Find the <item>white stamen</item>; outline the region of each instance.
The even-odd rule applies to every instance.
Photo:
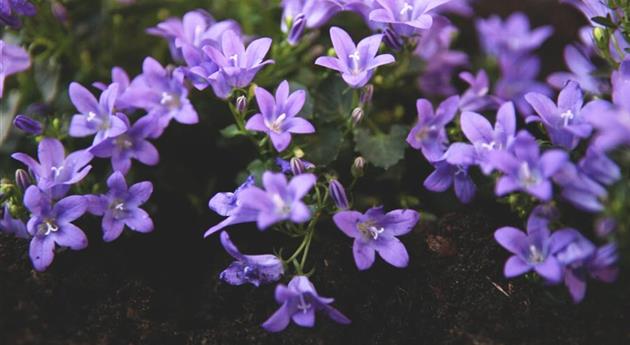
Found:
[[[276,133],[281,133],[282,131],[282,125],[287,116],[285,113],[283,113],[279,116],[272,122],[271,123],[265,120],[265,125],[271,130]]]
[[[415,7],[411,6],[408,2],[405,2],[402,9],[401,8],[400,15],[406,15],[409,11],[413,12],[414,8]]]
[[[89,113],[88,111],[87,117],[87,121],[89,122],[93,121],[96,117],[96,114],[94,112],[90,111]]]
[[[120,211],[124,211],[125,207],[124,208],[124,203],[119,203],[114,206],[114,209]]]
[[[482,143],[481,146],[484,149],[491,151],[495,149],[496,143],[497,142],[493,141],[489,143]]]
[[[238,65],[238,61],[239,59],[238,54],[235,54],[231,56],[230,55],[229,60],[231,60],[233,63],[233,67],[239,66]]]
[[[353,53],[354,54],[349,55],[349,57],[352,61],[351,63],[353,72],[356,74],[359,72],[359,63],[361,59],[358,50]]]
[[[51,167],[52,172],[53,170],[54,176],[54,177],[58,177],[59,176],[61,172],[64,168],[65,167],[61,166],[59,167]]]
[[[531,168],[527,162],[523,162],[520,166],[518,172],[519,178],[522,183],[527,186],[533,186],[538,184],[539,182],[539,177],[535,172],[531,170]]]
[[[47,222],[45,223],[46,227],[46,231],[44,234],[44,235],[48,235],[52,232],[57,232],[59,229],[59,227],[55,224],[51,222]]]
[[[561,114],[560,116],[563,120],[563,123],[565,127],[568,126],[569,122],[574,119],[575,115],[574,114],[571,110],[567,110],[567,111]]]
[[[309,303],[305,303],[307,302],[304,300],[303,294],[301,294],[299,298],[299,303],[296,307],[304,313],[308,313],[306,312],[313,306]]]
[[[381,234],[386,230],[382,227],[378,228],[374,226],[372,226],[368,229],[370,233],[370,234],[374,240],[377,240],[380,234]]]
[[[529,258],[530,261],[534,263],[540,263],[544,261],[545,259],[544,255],[534,245],[530,245],[529,248],[530,253]]]

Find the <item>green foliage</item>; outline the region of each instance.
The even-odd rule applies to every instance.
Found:
[[[355,137],[357,151],[369,162],[378,167],[387,169],[394,165],[399,161],[404,158],[404,153],[407,146],[405,139],[410,129],[406,126],[397,124],[392,127],[389,133],[385,133],[379,132],[373,135],[370,130],[363,128],[357,129]]]

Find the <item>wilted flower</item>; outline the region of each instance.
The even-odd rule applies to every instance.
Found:
[[[275,295],[276,301],[282,306],[261,326],[270,332],[278,332],[284,330],[289,324],[291,320],[301,327],[313,327],[315,323],[315,312],[319,310],[323,311],[333,320],[342,324],[349,324],[351,321],[337,310],[329,305],[334,301],[333,299],[319,296],[313,285],[306,276],[295,276],[287,286],[280,284],[276,287]]]
[[[279,280],[284,273],[283,261],[275,255],[245,255],[241,253],[231,240],[227,232],[223,231],[220,235],[221,244],[229,255],[236,259],[233,263],[220,274],[220,278],[229,284],[234,285],[241,285],[249,283],[257,287],[262,284],[268,284]]]
[[[259,211],[256,209],[247,207],[243,205],[242,192],[255,185],[255,180],[253,176],[249,176],[244,183],[237,188],[234,192],[218,193],[213,196],[209,202],[209,208],[220,215],[227,217],[223,221],[207,230],[204,235],[205,238],[220,230],[230,225],[256,221]]]
[[[415,127],[411,130],[407,138],[407,143],[415,149],[421,150],[426,159],[432,162],[440,160],[445,151],[448,140],[445,129],[445,126],[451,122],[457,113],[459,101],[459,96],[452,96],[441,103],[435,112],[431,103],[425,99],[419,99],[417,102],[418,122]]]
[[[14,74],[28,69],[31,63],[28,53],[21,47],[5,43],[4,41],[0,39],[0,99],[3,97],[4,82],[7,77]],[[0,22],[2,19],[1,14],[0,16]]]
[[[354,238],[353,253],[356,265],[361,270],[366,270],[374,264],[376,251],[388,263],[396,267],[404,267],[408,265],[409,258],[406,248],[397,237],[409,233],[419,220],[419,213],[413,210],[401,209],[384,213],[383,207],[376,207],[368,210],[365,214],[355,211],[342,211],[335,214],[333,219],[338,228],[348,236]]]

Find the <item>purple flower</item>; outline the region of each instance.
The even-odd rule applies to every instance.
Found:
[[[540,60],[534,56],[524,56],[516,58],[509,57],[500,59],[500,68],[502,72],[502,77],[497,82],[495,86],[495,95],[501,99],[513,101],[519,111],[523,116],[527,116],[532,113],[532,109],[525,99],[525,95],[530,92],[534,92],[550,96],[552,91],[546,84],[539,82],[536,79],[540,69]]]
[[[356,265],[359,270],[369,269],[374,264],[376,251],[388,263],[398,268],[407,267],[409,258],[405,245],[396,237],[409,233],[420,219],[417,211],[406,209],[401,209],[384,213],[383,207],[374,207],[362,214],[356,211],[342,211],[335,214],[333,220],[339,229],[354,240],[353,247],[353,253]]]
[[[499,106],[499,103],[497,99],[489,95],[490,87],[488,76],[485,70],[480,70],[477,75],[467,72],[463,72],[459,74],[460,79],[464,80],[465,82],[469,84],[469,88],[461,95],[460,100],[459,108],[462,112],[467,111],[474,112],[494,108]]]
[[[626,109],[612,104],[603,100],[595,100],[586,105],[583,111],[588,122],[598,131],[592,143],[592,147],[599,151],[604,152],[614,149],[621,145],[630,145],[630,108]]]
[[[313,28],[317,28],[323,25],[333,16],[342,9],[338,1],[330,0],[283,0],[282,3],[283,12],[281,26],[283,32],[288,33],[294,25],[298,16],[303,15],[306,21],[306,27],[311,29]]]
[[[356,45],[350,36],[343,29],[333,26],[330,30],[330,35],[335,51],[337,58],[326,56],[319,57],[315,62],[315,64],[340,72],[345,82],[352,88],[360,88],[366,85],[371,78],[376,68],[382,65],[389,64],[395,62],[395,58],[390,54],[376,55],[382,40],[382,35],[374,35],[363,39]]]
[[[257,221],[259,211],[256,209],[247,207],[243,205],[242,192],[255,185],[255,180],[253,176],[249,176],[244,183],[237,188],[234,192],[218,193],[213,196],[209,202],[209,208],[220,215],[227,217],[225,220],[207,230],[203,237],[207,237],[220,230],[230,225]]]
[[[457,113],[459,101],[459,96],[452,96],[441,103],[435,112],[431,103],[425,99],[419,99],[417,102],[418,122],[415,127],[411,130],[407,138],[407,143],[415,149],[421,150],[426,159],[432,162],[440,160],[444,154],[448,140],[445,129],[445,126],[451,122]]]
[[[53,205],[50,194],[42,191],[36,186],[32,186],[27,189],[24,198],[24,204],[31,213],[31,217],[27,224],[27,229],[32,238],[29,253],[33,264],[36,270],[43,271],[53,262],[55,245],[63,247],[68,247],[74,250],[80,250],[87,247],[87,238],[81,229],[71,223],[85,213],[87,205],[83,196],[70,196],[60,200]]]
[[[339,210],[346,210],[350,208],[348,199],[346,195],[345,189],[341,183],[336,179],[331,179],[329,183],[329,193],[333,201]]]
[[[524,97],[537,113],[539,117],[533,117],[534,121],[542,121],[546,128],[552,143],[570,150],[574,149],[579,143],[580,138],[586,138],[590,136],[592,129],[591,125],[587,123],[582,113],[583,99],[583,94],[577,82],[569,81],[559,94],[557,105],[545,95],[537,93],[529,93]],[[528,120],[532,119],[530,116]]]
[[[562,196],[576,207],[584,211],[591,212],[599,212],[603,210],[604,206],[601,201],[607,197],[607,193],[606,189],[589,176],[579,167],[570,162],[566,162],[554,176],[554,181],[562,187]]]
[[[52,197],[59,198],[66,194],[71,185],[81,181],[90,171],[92,166],[87,164],[92,160],[93,156],[86,150],[77,151],[70,154],[66,157],[62,143],[56,139],[49,138],[45,138],[39,143],[38,150],[38,156],[39,162],[28,155],[23,153],[14,153],[11,157],[27,165],[37,182],[38,187],[45,191],[52,190]]]
[[[244,88],[250,84],[259,70],[268,64],[274,63],[274,60],[263,60],[271,46],[272,42],[271,38],[260,38],[250,43],[246,49],[241,38],[233,30],[228,30],[222,35],[221,50],[211,45],[204,46],[203,50],[218,67],[217,71],[206,77],[215,86],[214,90],[218,97],[223,98],[227,98],[232,88]]]
[[[124,174],[128,172],[131,166],[131,160],[136,159],[142,163],[151,166],[156,165],[159,161],[159,154],[156,148],[146,139],[155,133],[155,125],[156,119],[151,115],[147,115],[139,119],[131,126],[127,117],[123,114],[121,117],[126,123],[130,127],[128,131],[116,137],[107,139],[92,147],[89,151],[95,156],[101,158],[106,158],[111,157],[112,166],[115,171],[119,171]]]
[[[630,56],[626,60],[621,63],[618,71],[614,71],[611,76],[611,81],[613,89],[612,95],[613,103],[629,112],[630,112],[630,100],[628,96],[630,93]]]
[[[290,94],[288,81],[283,81],[276,91],[275,97],[263,88],[259,87],[255,87],[255,93],[260,112],[249,119],[246,125],[247,130],[263,132],[268,134],[275,148],[279,152],[284,151],[289,145],[291,141],[291,133],[302,134],[314,133],[315,129],[309,121],[297,116],[304,105],[305,101],[305,93],[302,89]]]
[[[476,25],[482,46],[487,53],[496,57],[508,55],[520,55],[524,53],[528,53],[540,47],[548,37],[550,37],[554,30],[549,26],[542,27],[531,30],[527,16],[520,12],[513,14],[503,22],[499,16],[493,16],[487,19],[481,19],[477,21]]]
[[[591,147],[589,147],[584,157],[579,161],[579,167],[587,176],[604,185],[612,185],[621,178],[621,171],[618,165],[603,153],[596,150]]]
[[[126,226],[135,231],[145,233],[152,231],[154,227],[153,223],[147,212],[139,207],[145,203],[153,192],[153,186],[151,182],[143,182],[137,183],[128,188],[123,174],[116,170],[108,179],[107,183],[109,190],[106,194],[85,196],[88,204],[87,210],[92,214],[102,217],[103,240],[107,242],[111,242],[119,237]]]
[[[426,30],[430,29],[433,23],[432,11],[442,5],[452,0],[375,0],[380,6],[370,12],[369,19],[374,22],[390,24],[398,34],[404,37],[411,37],[419,34],[422,30]]]
[[[284,160],[278,157],[275,161],[276,165],[280,168],[281,172],[287,174],[291,174],[296,175],[295,164],[292,166],[293,159],[292,157],[291,161]],[[303,173],[308,170],[316,168],[314,164],[308,161],[302,160],[304,159],[299,159],[303,167],[302,172]]]
[[[7,77],[14,74],[28,69],[31,63],[28,53],[21,47],[5,43],[3,40],[0,40],[0,99],[3,97],[4,82]],[[0,0],[1,1],[9,1],[7,0]]]
[[[573,45],[567,45],[564,50],[564,56],[565,62],[570,72],[558,72],[551,74],[546,81],[556,89],[562,89],[570,80],[577,82],[583,90],[593,94],[600,94],[607,91],[607,86],[602,79],[594,76],[598,68],[593,64],[588,56]]]
[[[114,67],[111,72],[111,76],[112,84],[116,83],[118,85],[114,108],[120,110],[130,108],[130,106],[121,100],[121,96],[123,95],[130,85],[130,79],[128,75],[125,70],[120,67]],[[109,86],[102,82],[93,82],[92,86],[102,91],[107,90]]]
[[[220,274],[220,278],[231,285],[241,285],[249,283],[257,287],[262,284],[266,284],[278,281],[284,273],[283,261],[275,255],[245,255],[241,253],[231,240],[227,232],[223,231],[220,235],[221,243],[228,254],[232,256],[236,260]]]
[[[16,219],[12,217],[9,207],[8,203],[5,203],[3,209],[3,217],[0,221],[0,233],[3,233],[16,236],[16,237],[26,239],[30,237],[25,224],[20,219]]]
[[[35,6],[30,1],[24,0],[0,0],[0,24],[9,26],[15,28],[19,28],[21,25],[21,19],[17,16],[34,16],[37,10]]]
[[[43,130],[41,122],[38,121],[30,117],[23,115],[17,115],[13,122],[14,126],[19,129],[25,133],[33,135],[37,135],[42,134]]]
[[[111,84],[101,95],[99,101],[84,87],[77,83],[70,84],[69,93],[72,102],[80,113],[73,116],[69,129],[69,135],[75,137],[83,137],[96,134],[94,138],[93,146],[108,138],[117,136],[123,133],[127,130],[127,125],[122,119],[118,117],[115,107],[119,85],[115,83]]]
[[[504,275],[508,278],[512,278],[523,274],[533,270],[541,276],[551,283],[558,283],[562,280],[563,274],[563,265],[556,259],[554,255],[571,243],[575,238],[575,230],[571,229],[565,229],[554,231],[552,235],[546,226],[534,226],[528,223],[527,234],[513,227],[503,227],[497,230],[494,235],[496,241],[503,247],[513,254],[507,261],[504,268]]]
[[[291,320],[300,327],[313,327],[315,323],[315,312],[319,310],[323,311],[333,320],[342,324],[348,324],[352,322],[349,319],[336,309],[329,305],[334,301],[333,299],[319,296],[314,286],[306,276],[295,276],[287,286],[280,284],[276,287],[275,296],[276,300],[281,306],[270,318],[263,323],[263,328],[270,332],[278,332],[284,330],[289,324]]]
[[[156,118],[157,122],[154,133],[150,136],[154,138],[159,137],[170,122],[173,119],[182,124],[195,124],[199,122],[197,113],[188,98],[188,90],[184,83],[184,74],[181,69],[177,69],[172,72],[164,68],[154,58],[148,57],[143,61],[143,74],[135,78],[127,90],[121,97],[124,102],[134,107],[145,109],[148,113]]]
[[[262,179],[265,190],[253,186],[242,191],[240,197],[243,206],[252,209],[258,210],[257,223],[259,229],[264,230],[275,223],[287,220],[290,220],[295,223],[303,223],[307,221],[311,218],[311,211],[301,200],[310,190],[316,184],[316,176],[309,173],[294,176],[288,184],[284,174],[280,173],[273,173],[268,171],[263,174]]]
[[[476,185],[468,173],[469,165],[463,164],[451,164],[446,160],[432,162],[436,169],[425,179],[424,184],[425,188],[433,192],[443,192],[447,190],[453,185],[457,198],[463,203],[469,203],[476,193]],[[445,156],[448,157],[449,153]]]
[[[535,139],[525,132],[516,136],[513,146],[513,153],[502,151],[495,151],[491,153],[490,160],[494,167],[505,174],[499,179],[496,185],[495,192],[499,197],[518,190],[526,192],[535,197],[546,202],[552,198],[552,185],[549,180],[553,175],[559,171],[568,160],[568,155],[563,150],[549,150],[540,156],[540,149]]]
[[[473,112],[464,112],[461,116],[460,122],[463,133],[472,144],[454,143],[449,149],[447,153],[447,161],[452,164],[459,165],[463,165],[478,164],[486,175],[490,174],[494,168],[489,159],[489,154],[494,151],[509,150],[515,138],[516,126],[516,118],[514,106],[512,102],[507,102],[502,105],[497,113],[497,119],[494,128],[484,116]]]

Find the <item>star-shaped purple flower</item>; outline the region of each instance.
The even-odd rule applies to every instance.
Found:
[[[242,192],[247,189],[255,185],[255,180],[254,176],[249,176],[244,183],[239,186],[234,192],[218,193],[213,196],[209,202],[209,208],[220,215],[227,217],[223,221],[207,230],[203,237],[207,237],[220,230],[230,225],[257,221],[259,211],[256,209],[247,207],[243,205]]]
[[[419,220],[419,213],[413,210],[403,209],[395,210],[385,213],[382,207],[374,207],[362,214],[356,211],[342,211],[335,214],[333,220],[339,229],[349,237],[354,238],[353,251],[354,258],[358,269],[363,270],[369,269],[374,264],[376,251],[387,262],[396,267],[407,267],[409,258],[405,245],[396,237],[409,233]]]
[[[60,200],[53,204],[50,194],[42,191],[36,186],[32,186],[27,189],[24,198],[24,204],[31,213],[31,217],[27,224],[27,229],[32,238],[29,251],[30,257],[36,270],[43,271],[53,262],[55,245],[76,250],[87,248],[87,238],[81,229],[71,223],[85,213],[87,205],[83,196],[70,196]]]
[[[285,175],[281,173],[275,173],[267,171],[263,174],[262,179],[265,190],[253,186],[242,191],[240,197],[243,206],[252,209],[258,210],[257,223],[259,230],[265,230],[270,226],[278,222],[289,220],[295,223],[303,223],[307,221],[311,218],[311,212],[302,199],[312,188],[316,182],[316,176],[309,173],[302,174],[295,176],[288,183]]]
[[[411,37],[419,34],[420,30],[426,30],[430,29],[433,23],[433,19],[431,12],[440,6],[453,0],[376,0],[379,6],[370,12],[369,19],[374,22],[390,24],[399,35],[405,37]]]
[[[29,68],[31,63],[28,53],[21,47],[5,43],[4,41],[0,39],[0,99],[3,97],[4,82],[7,77],[14,74],[25,70]],[[0,0],[1,1],[8,1],[6,0]]]
[[[382,35],[375,35],[362,39],[357,46],[347,32],[340,28],[333,26],[330,30],[330,35],[335,51],[337,58],[326,56],[319,57],[315,62],[315,64],[340,72],[345,82],[352,88],[360,88],[365,86],[371,78],[376,68],[383,65],[395,62],[395,58],[390,54],[377,55],[382,39]]]
[[[283,261],[275,255],[245,255],[241,253],[231,240],[227,232],[223,231],[220,235],[221,244],[229,255],[236,259],[233,263],[220,274],[220,278],[231,285],[241,285],[249,283],[257,287],[262,284],[266,284],[278,281],[284,273]]]
[[[89,151],[95,156],[101,158],[106,158],[111,157],[112,166],[115,171],[119,171],[126,174],[131,167],[131,160],[136,159],[142,163],[151,166],[156,165],[159,161],[159,154],[155,146],[146,139],[155,133],[155,124],[157,120],[151,115],[146,115],[138,120],[131,126],[127,117],[123,115],[120,117],[126,122],[129,127],[128,131],[116,137],[107,139],[92,147]]]
[[[282,305],[270,318],[263,323],[263,328],[270,332],[278,332],[284,330],[289,324],[291,320],[300,327],[313,327],[315,323],[315,312],[320,310],[327,314],[333,320],[342,324],[348,324],[352,322],[349,319],[336,309],[329,305],[334,302],[334,299],[319,296],[314,286],[306,276],[295,276],[287,286],[280,284],[276,287],[275,296],[276,301]]]
[[[128,188],[124,175],[117,170],[108,178],[107,183],[109,190],[106,194],[100,195],[90,195],[85,197],[88,204],[88,212],[95,215],[103,217],[102,221],[103,241],[110,242],[118,238],[122,233],[125,226],[129,227],[131,230],[143,233],[151,232],[154,228],[154,224],[147,212],[139,207],[145,203],[153,192],[153,186],[151,182],[143,182],[137,183]]]
[[[291,133],[302,134],[307,134],[314,133],[315,129],[309,121],[297,116],[304,105],[305,101],[305,93],[302,89],[293,93],[289,93],[289,82],[283,81],[276,91],[275,98],[266,90],[260,87],[256,87],[255,92],[256,98],[260,111],[249,119],[246,125],[246,129],[250,130],[263,132],[268,134],[275,148],[279,152],[284,151],[289,145],[291,141]]]
[[[468,203],[472,200],[476,193],[477,188],[469,173],[469,164],[449,164],[448,159],[434,162],[435,169],[425,180],[423,184],[425,188],[433,192],[443,192],[447,190],[452,186],[454,187],[455,194],[462,203]],[[445,157],[449,157],[449,152],[447,152]]]
[[[567,45],[564,50],[564,60],[570,72],[557,72],[552,74],[547,78],[547,82],[555,88],[559,90],[564,88],[568,82],[572,80],[578,83],[583,90],[596,95],[608,91],[608,87],[602,79],[595,76],[597,68],[591,61],[588,55],[573,45]]]
[[[487,19],[481,19],[477,21],[476,25],[483,48],[489,54],[498,57],[509,55],[519,55],[530,52],[538,48],[550,37],[553,32],[552,27],[546,26],[531,30],[529,21],[526,15],[520,12],[516,12],[509,17],[503,22],[499,16],[493,16]]]
[[[457,114],[459,102],[459,96],[452,96],[441,103],[435,112],[431,103],[425,99],[419,99],[417,102],[418,122],[410,132],[407,138],[407,143],[415,149],[421,150],[426,159],[431,162],[437,161],[441,159],[445,151],[448,140],[445,129],[445,126],[451,122]]]
[[[496,97],[489,95],[490,87],[489,79],[487,74],[484,70],[480,70],[476,76],[469,72],[463,72],[459,74],[460,79],[469,84],[469,88],[461,95],[459,107],[462,112],[467,111],[475,112],[488,109],[496,109],[500,104]]]
[[[69,91],[70,98],[80,114],[74,115],[70,123],[69,132],[70,136],[77,137],[84,137],[96,134],[94,138],[93,145],[97,144],[107,138],[114,137],[124,133],[127,129],[126,123],[118,117],[115,108],[115,104],[119,93],[118,91],[119,85],[115,83],[111,84],[101,95],[99,101],[82,85],[73,82],[70,86]]]

